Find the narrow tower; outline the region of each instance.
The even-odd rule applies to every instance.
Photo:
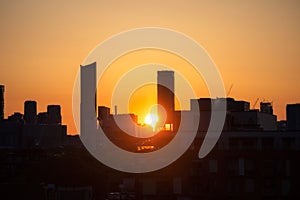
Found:
[[[47,108],[48,123],[51,124],[61,124],[62,119],[61,114],[61,109],[60,105],[48,105]]]
[[[36,124],[37,109],[37,105],[36,101],[25,101],[24,106],[24,119],[26,124]]]
[[[0,121],[4,119],[4,85],[0,85]]]
[[[157,103],[162,106],[165,110],[166,114],[166,120],[164,126],[165,128],[169,130],[173,130],[174,112],[175,108],[174,97],[174,71],[158,71],[157,78]],[[163,112],[159,111],[158,113],[161,117],[162,113]]]

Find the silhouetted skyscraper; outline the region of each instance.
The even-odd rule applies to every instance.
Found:
[[[290,130],[294,131],[296,130],[300,130],[300,104],[288,104],[286,107],[287,126],[287,129]]]
[[[85,81],[86,82],[81,82],[81,88],[80,90],[82,95],[81,96],[81,105],[88,105],[89,109],[90,107],[89,103],[93,102],[93,113],[96,113],[96,109],[97,99],[96,89],[90,87],[92,84],[92,86],[96,85],[96,80],[97,82],[96,75],[96,62],[93,63],[85,66],[81,66],[80,69],[80,73],[81,79],[84,79]],[[94,118],[96,115],[93,114],[92,116],[84,116],[89,118]],[[90,88],[89,89],[87,92],[86,88]],[[89,77],[94,77],[92,78]]]
[[[4,85],[0,85],[0,121],[4,119]]]
[[[48,105],[47,108],[47,112],[48,124],[61,124],[61,109],[60,105]]]
[[[46,112],[40,112],[39,114],[38,112],[37,119],[37,124],[48,124],[48,113]]]
[[[88,135],[86,134],[88,134],[86,130],[96,125],[95,121],[96,113],[96,105],[97,100],[96,89],[96,68],[97,70],[96,62],[93,63],[85,66],[81,66],[80,69],[80,122],[81,120],[80,127],[80,136],[83,140],[84,141],[93,144],[96,138],[94,136]]]
[[[99,120],[103,120],[108,118],[110,114],[110,108],[103,106],[98,106],[98,118]]]
[[[26,124],[36,124],[37,107],[37,105],[36,101],[25,101],[24,106],[24,119]]]
[[[173,126],[173,119],[175,107],[174,98],[174,72],[172,71],[158,71],[157,78],[157,102],[165,109],[166,113],[166,120],[165,124],[170,124],[168,125]]]
[[[270,114],[274,114],[273,113],[272,103],[270,102],[261,102],[260,105],[260,111],[264,113]]]

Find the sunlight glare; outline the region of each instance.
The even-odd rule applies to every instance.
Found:
[[[154,129],[156,125],[156,124],[158,121],[158,116],[155,114],[148,114],[145,118],[144,122],[146,123],[144,124],[151,125]]]

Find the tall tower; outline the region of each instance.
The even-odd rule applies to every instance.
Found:
[[[299,131],[300,129],[300,103],[296,104],[287,104],[286,107],[286,111],[287,125],[287,129],[291,131]]]
[[[4,119],[4,85],[0,85],[0,121]]]
[[[37,105],[36,101],[25,101],[24,106],[24,119],[26,124],[36,124],[37,109]]]
[[[97,93],[96,95],[97,90],[96,86],[97,82],[96,75],[96,62],[93,63],[85,66],[80,66],[80,74],[81,80],[83,80],[80,85],[81,97],[81,107],[88,109],[89,116],[81,116],[87,119],[92,119],[96,118],[97,97]]]
[[[167,125],[172,131],[173,127],[174,113],[175,108],[174,97],[174,71],[158,71],[157,76],[157,103],[163,107],[165,109],[166,113],[166,118],[165,125]],[[160,111],[159,114],[160,116]]]
[[[261,102],[260,105],[260,111],[264,113],[270,114],[274,114],[273,113],[272,103],[270,102]]]
[[[48,105],[47,108],[48,123],[51,124],[61,124],[61,109],[60,105]]]
[[[90,144],[94,144],[94,138],[87,132],[91,131],[92,127],[96,127],[96,108],[97,102],[96,97],[97,99],[96,90],[96,67],[96,62],[93,63],[85,66],[80,66],[80,121],[80,136],[84,141],[89,143]]]

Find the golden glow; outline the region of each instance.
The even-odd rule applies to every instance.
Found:
[[[38,103],[38,112],[44,112],[49,104],[60,104],[62,108],[63,123],[68,125],[68,134],[76,134],[72,112],[72,92],[75,76],[83,60],[94,47],[109,37],[122,31],[147,26],[153,26],[173,29],[188,35],[205,48],[219,68],[227,91],[231,84],[235,85],[231,92],[231,97],[248,101],[253,105],[257,98],[266,99],[274,102],[274,113],[278,115],[278,119],[285,119],[285,104],[300,102],[299,87],[300,61],[299,57],[300,53],[299,37],[300,33],[299,23],[300,15],[299,9],[300,1],[248,1],[242,4],[237,0],[224,3],[216,1],[174,1],[169,0],[161,1],[156,0],[148,1],[133,0],[124,2],[118,1],[92,1],[88,3],[77,1],[72,3],[72,10],[69,1],[0,1],[0,22],[2,29],[0,41],[1,45],[0,61],[1,59],[0,76],[1,84],[5,84],[5,117],[17,112],[23,112],[24,100],[35,99]],[[209,93],[192,71],[186,70],[186,64],[162,53],[160,57],[152,52],[148,52],[148,56],[132,57],[120,61],[115,69],[109,70],[108,76],[102,82],[101,93],[98,92],[98,105],[103,105],[111,107],[109,92],[113,89],[114,83],[129,67],[135,64],[154,62],[163,63],[172,67],[176,65],[192,82],[196,82],[197,87],[196,96],[201,97],[208,97]],[[139,119],[143,120],[148,112],[147,106],[157,102],[154,96],[151,101],[142,109],[142,102],[136,103],[133,99],[129,104],[129,110],[139,115]],[[175,90],[181,93],[180,87]]]
[[[155,149],[156,148],[152,145],[144,145],[142,146],[138,146],[137,149],[139,151],[150,151]]]
[[[131,96],[129,102],[129,111],[130,113],[134,113],[138,115],[138,123],[143,124],[146,117],[149,113],[150,112],[149,109],[152,106],[156,104],[156,86],[153,84],[149,85],[146,85],[136,90]]]
[[[166,131],[173,131],[173,124],[165,124],[164,129]]]
[[[155,114],[149,113],[151,114],[148,114],[145,118],[144,122],[146,123],[144,124],[151,125],[153,128],[153,130],[156,126],[157,121],[158,123],[158,116]]]

